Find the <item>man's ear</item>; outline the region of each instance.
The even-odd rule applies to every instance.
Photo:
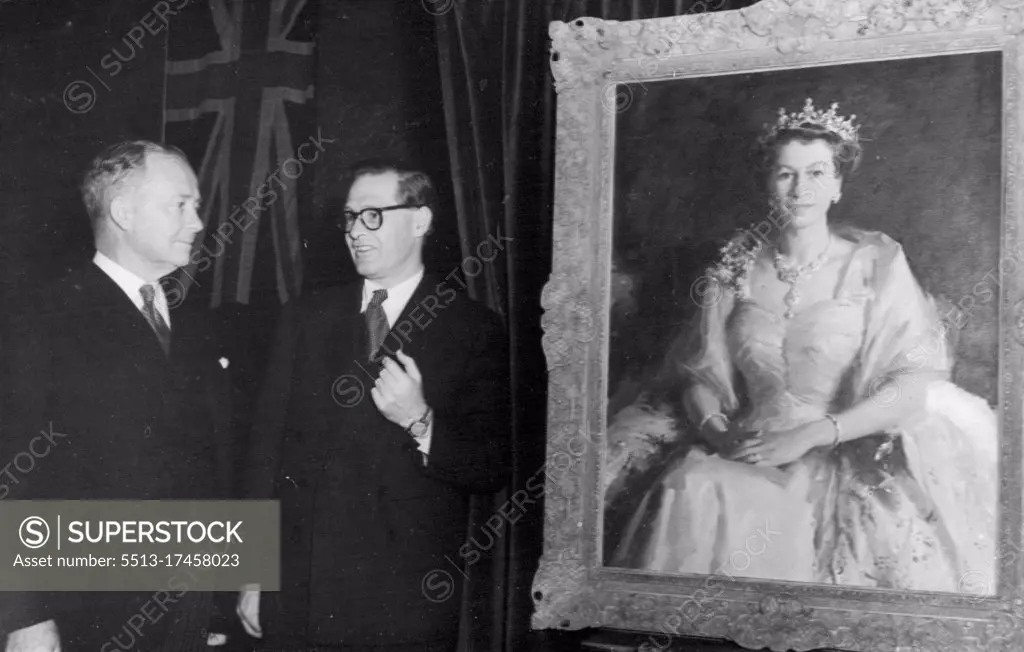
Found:
[[[432,209],[426,206],[422,206],[415,211],[414,216],[414,231],[416,236],[422,236],[426,235],[432,231],[432,222],[433,216]]]
[[[130,205],[129,199],[123,195],[119,194],[114,197],[110,202],[109,213],[111,220],[115,225],[122,230],[129,230],[132,220],[133,212]]]

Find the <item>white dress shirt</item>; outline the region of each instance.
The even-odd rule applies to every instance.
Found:
[[[425,269],[421,267],[418,272],[408,279],[392,287],[387,288],[369,279],[364,279],[360,312],[364,314],[375,290],[386,289],[388,295],[382,306],[388,321],[389,328],[393,328],[424,276]],[[423,438],[417,440],[419,449],[424,455],[428,455],[433,431],[433,422],[432,420]]]
[[[125,293],[142,313],[144,302],[140,290],[143,285],[151,284],[155,289],[154,300],[155,308],[164,319],[169,329],[171,328],[170,312],[167,300],[160,282],[148,283],[143,279],[115,262],[105,255],[97,251],[93,259],[94,264],[110,277]]]
[[[422,267],[418,272],[408,279],[391,288],[387,288],[369,279],[364,279],[361,308],[361,313],[365,313],[374,291],[386,288],[388,296],[382,305],[388,320],[389,326],[393,327],[424,276],[424,271]]]

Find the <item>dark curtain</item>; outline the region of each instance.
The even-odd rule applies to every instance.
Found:
[[[500,238],[504,245],[503,256],[468,279],[475,296],[506,317],[511,342],[514,413],[514,464],[511,488],[491,501],[476,500],[469,536],[479,533],[487,520],[502,514],[501,536],[491,537],[490,559],[476,562],[470,570],[464,602],[462,651],[529,649],[532,606],[530,587],[543,547],[543,503],[526,504],[520,509],[508,500],[527,480],[544,467],[546,451],[546,364],[541,346],[541,292],[551,272],[552,204],[556,98],[550,71],[548,25],[553,20],[568,21],[585,15],[620,21],[678,15],[699,11],[733,9],[753,4],[746,0],[450,0],[425,0],[423,6],[437,13],[438,47],[455,202],[464,257],[477,256],[476,246],[490,238]]]

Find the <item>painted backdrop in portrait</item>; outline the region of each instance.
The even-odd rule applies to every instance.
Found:
[[[729,236],[766,218],[767,205],[754,155],[757,139],[783,106],[788,112],[799,111],[808,96],[822,109],[837,101],[841,115],[855,114],[864,155],[859,170],[844,181],[842,201],[829,212],[830,222],[884,232],[902,245],[914,274],[925,290],[939,299],[943,314],[960,326],[952,331],[955,360],[952,381],[996,407],[998,382],[998,271],[1001,206],[1001,69],[999,53],[980,53],[630,84],[619,89],[615,141],[612,307],[609,352],[609,420],[650,385],[675,337],[697,311],[701,288],[696,282]],[[605,562],[644,487],[629,487],[605,514]]]

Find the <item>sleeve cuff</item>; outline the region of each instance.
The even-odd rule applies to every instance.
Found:
[[[430,448],[432,440],[433,428],[433,421],[427,426],[427,431],[425,436],[417,441],[418,449],[425,457],[429,455]]]

